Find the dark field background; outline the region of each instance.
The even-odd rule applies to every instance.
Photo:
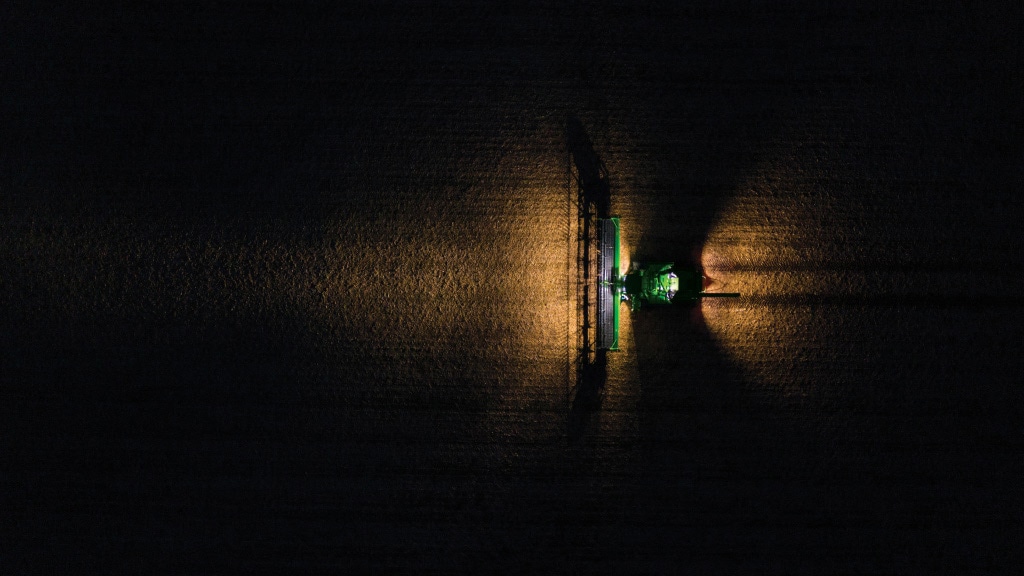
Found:
[[[1024,456],[1022,190],[1022,9],[972,2],[907,5],[734,1],[659,5],[520,2],[502,9],[475,3],[154,3],[131,6],[5,4],[0,13],[0,569],[4,574],[113,572],[232,573],[241,571],[766,574],[1015,573],[1021,566]],[[629,258],[701,262],[718,290],[743,292],[741,300],[705,302],[697,309],[623,312],[623,351],[609,356],[607,380],[596,402],[577,400],[574,218],[565,125],[578,117],[606,166]]]

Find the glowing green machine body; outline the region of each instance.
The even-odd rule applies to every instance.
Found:
[[[677,266],[671,262],[634,262],[627,273],[622,274],[620,268],[620,228],[619,217],[599,219],[598,242],[597,348],[613,351],[618,349],[619,319],[619,301],[629,301],[633,310],[648,306],[662,306],[676,304],[693,304],[706,297],[738,297],[739,293],[709,293],[704,291],[704,276],[696,266]]]

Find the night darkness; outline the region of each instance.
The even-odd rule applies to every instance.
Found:
[[[0,10],[0,565],[1,573],[471,572],[693,574],[1010,574],[1024,562],[1024,238],[1020,235],[1024,157],[1022,8],[981,3],[735,2],[520,2],[498,9],[479,2],[164,2],[43,8],[32,2],[8,2]],[[623,305],[622,351],[607,354],[597,376],[580,367],[581,319],[573,154],[584,144],[603,166],[629,259],[701,264],[715,290],[741,292],[742,298],[631,312]]]

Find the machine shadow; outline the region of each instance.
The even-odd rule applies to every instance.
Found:
[[[582,352],[577,356],[575,364],[576,384],[573,390],[568,422],[568,437],[571,442],[577,441],[585,436],[593,418],[601,409],[607,376],[607,351],[598,350],[592,356]]]
[[[595,326],[596,299],[595,270],[597,220],[610,216],[610,189],[607,170],[597,153],[580,120],[571,114],[566,120],[566,143],[571,165],[569,169],[573,176],[568,193],[576,208],[576,247],[576,294],[577,316],[580,320],[574,364],[575,379],[568,419],[568,436],[571,442],[583,437],[594,414],[600,411],[607,374],[607,351],[596,347]]]

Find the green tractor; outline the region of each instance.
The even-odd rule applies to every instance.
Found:
[[[620,255],[619,218],[612,217],[599,220],[598,301],[598,349],[617,350],[619,326],[618,302],[629,301],[632,311],[642,307],[678,304],[693,304],[706,297],[738,297],[739,293],[710,293],[704,291],[704,276],[697,266],[679,266],[671,262],[634,262],[627,274],[619,275]]]
[[[630,271],[622,277],[620,294],[621,300],[630,302],[633,311],[643,306],[694,303],[705,297],[738,297],[739,293],[710,293],[704,291],[704,276],[694,267],[680,267],[670,262],[650,262],[648,263],[634,263]]]

